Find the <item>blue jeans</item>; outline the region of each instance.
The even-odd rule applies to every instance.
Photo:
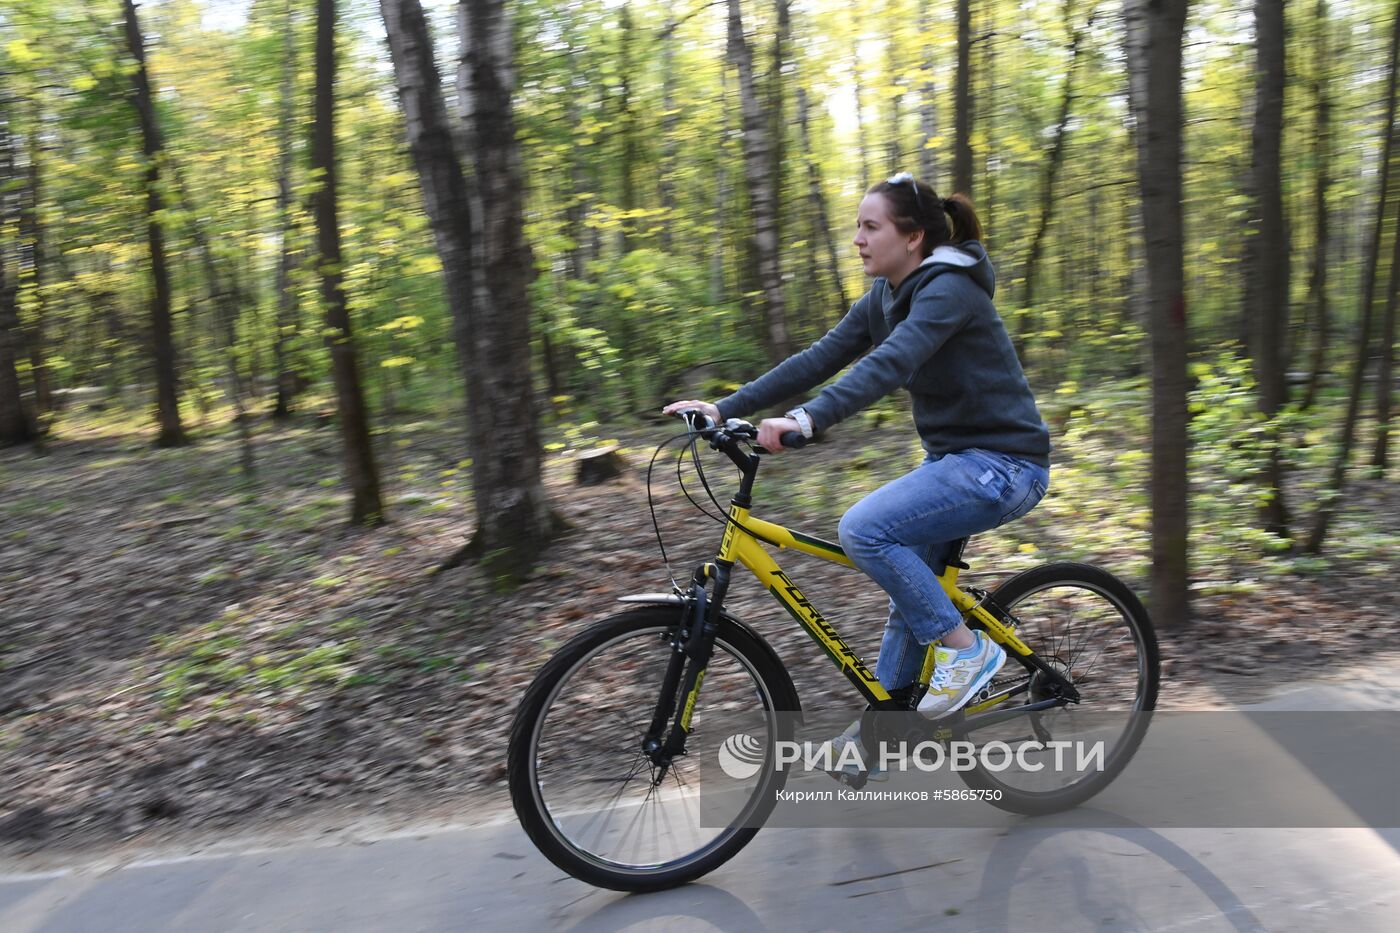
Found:
[[[953,453],[929,456],[921,466],[868,495],[845,513],[839,525],[839,541],[850,559],[890,595],[890,610],[876,666],[876,675],[887,690],[906,686],[918,677],[928,645],[956,627],[963,620],[936,577],[947,561],[949,545],[958,539],[1000,526],[1027,514],[1047,492],[1049,469],[1014,455],[974,447]]]

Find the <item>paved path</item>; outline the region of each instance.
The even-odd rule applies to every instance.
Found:
[[[216,855],[183,855],[63,869],[43,875],[0,874],[0,929],[8,933],[39,931],[245,931],[642,930],[809,931],[871,928],[949,931],[1129,931],[1144,930],[1393,931],[1400,928],[1400,831],[1359,829],[1080,829],[1052,819],[1031,821],[1008,815],[997,825],[978,829],[900,830],[767,829],[732,862],[697,884],[655,895],[627,896],[591,888],[563,875],[538,855],[514,822],[345,842]],[[1369,669],[1348,685],[1314,684],[1281,694],[1254,709],[1400,709],[1400,666]]]

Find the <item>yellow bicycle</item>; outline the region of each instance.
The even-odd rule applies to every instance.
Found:
[[[981,765],[961,774],[995,806],[1023,814],[1044,814],[1077,806],[1107,786],[1127,764],[1141,742],[1159,686],[1159,650],[1147,612],[1127,585],[1103,569],[1080,563],[1054,562],[1016,574],[989,592],[957,585],[966,539],[956,544],[939,580],[970,626],[982,629],[1008,651],[1008,661],[997,677],[960,712],[933,722],[913,713],[933,671],[931,645],[918,682],[889,691],[766,550],[789,549],[845,566],[853,566],[840,545],[757,518],[751,513],[753,489],[763,453],[752,424],[736,419],[714,427],[696,413],[686,413],[688,446],[704,482],[696,447],[702,439],[739,468],[740,486],[729,507],[717,553],[673,592],[623,597],[632,607],[597,623],[564,645],[540,670],[518,706],[510,737],[508,772],[513,804],[522,826],[543,854],[572,876],[598,886],[629,891],[656,890],[692,881],[729,860],[754,836],[784,786],[788,772],[774,765],[776,743],[792,740],[801,706],[793,682],[778,655],[758,633],[724,607],[734,565],[746,567],[823,650],[863,699],[867,710],[860,733],[866,748],[890,739],[984,740],[1018,730],[1046,743],[1088,728],[1107,745],[1101,768],[1074,774],[993,771]],[[759,766],[719,819],[700,801],[699,764],[725,753],[745,755]],[[735,737],[721,726],[747,715],[746,749],[731,745]],[[806,440],[796,433],[783,435],[784,446],[803,446]]]

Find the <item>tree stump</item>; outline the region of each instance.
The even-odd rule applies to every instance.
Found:
[[[627,464],[615,445],[607,446],[579,452],[576,456],[577,463],[576,484],[582,486],[597,485],[622,476]]]

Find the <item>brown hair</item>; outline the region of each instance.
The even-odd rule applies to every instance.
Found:
[[[897,181],[890,179],[871,186],[866,194],[881,194],[890,205],[891,219],[897,229],[904,233],[910,233],[922,229],[924,233],[921,252],[926,258],[939,246],[949,243],[958,244],[971,240],[981,240],[984,230],[967,195],[958,193],[941,200],[931,186],[910,176],[896,175]]]

